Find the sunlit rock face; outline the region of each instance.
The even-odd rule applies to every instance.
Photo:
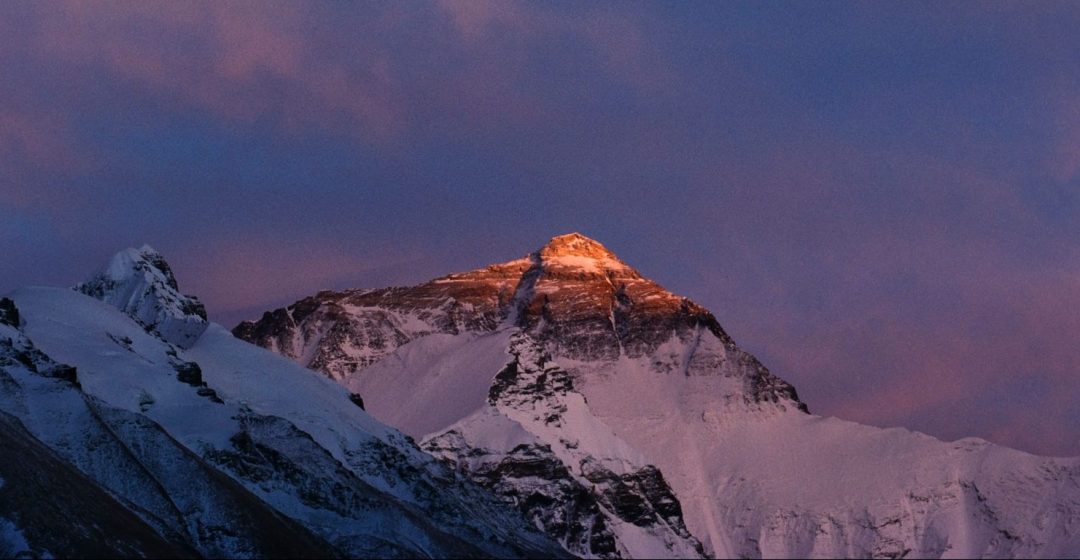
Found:
[[[709,311],[647,279],[598,242],[575,232],[553,238],[539,250],[519,259],[468,272],[448,275],[417,286],[321,293],[265,314],[258,321],[242,323],[232,331],[238,337],[280,353],[342,382],[407,343],[430,334],[488,333],[509,325],[526,331],[564,357],[582,360],[615,361],[623,357],[640,358],[656,355],[656,367],[692,375],[716,373],[717,368],[744,382],[743,395],[749,401],[789,402],[791,407],[802,408],[793,387],[773,375],[752,356],[740,350]],[[658,350],[673,343],[696,348],[685,361]]]
[[[337,292],[321,292],[287,307],[268,312],[258,321],[242,323],[233,330],[236,336],[276,351],[339,380],[375,362],[411,340],[434,333],[491,332],[499,325],[512,298],[519,278],[529,265],[523,260],[466,273],[447,276],[415,287]]]

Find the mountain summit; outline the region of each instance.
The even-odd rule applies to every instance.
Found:
[[[417,286],[321,293],[284,308],[265,313],[259,321],[242,323],[233,330],[235,336],[274,350],[342,382],[409,342],[433,334],[490,333],[517,326],[565,356],[583,360],[608,361],[657,357],[656,367],[689,375],[708,373],[723,363],[731,383],[729,400],[746,404],[768,402],[805,410],[793,387],[771,374],[755,358],[739,349],[708,310],[663,288],[631,268],[600,243],[577,233],[556,236],[541,248],[521,258],[463,273],[451,274]],[[673,343],[688,351],[654,356],[658,350]]]
[[[571,233],[521,258],[409,287],[322,292],[229,331],[208,321],[198,300],[182,294],[166,260],[150,247],[121,251],[102,272],[75,288],[22,288],[0,299],[0,449],[15,450],[0,463],[0,556],[303,557],[558,557],[611,558],[794,557],[1075,557],[1080,550],[1080,460],[1037,457],[971,438],[949,443],[902,429],[879,429],[809,414],[793,388],[736,345],[709,311],[645,278],[596,242]],[[237,340],[238,335],[286,356]]]
[[[115,255],[106,268],[87,282],[75,286],[75,290],[118,307],[160,338],[183,348],[189,348],[206,329],[208,325],[205,307],[194,297],[181,294],[172,270],[162,255],[147,244],[138,249],[129,248]]]
[[[571,233],[554,237],[550,241],[534,254],[539,260],[550,262],[567,257],[594,260],[594,266],[605,268],[611,266],[625,267],[618,257],[603,245],[596,241],[578,233]],[[578,261],[579,264],[585,264],[584,261]]]
[[[708,310],[642,276],[599,243],[579,234],[560,235],[525,257],[409,287],[322,292],[235,328],[234,335],[271,349],[322,373],[363,397],[371,414],[420,440],[422,448],[513,505],[575,555],[593,558],[638,557],[950,557],[1067,556],[1080,550],[1080,460],[1040,458],[972,439],[949,443],[901,429],[884,430],[809,414],[792,386],[769,372],[756,358],[740,349]]]

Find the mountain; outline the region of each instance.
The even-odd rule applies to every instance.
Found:
[[[586,557],[1064,557],[1080,555],[1080,460],[1038,457],[971,438],[948,443],[904,429],[880,429],[810,414],[794,389],[737,346],[709,311],[645,278],[602,245],[577,233],[558,237],[523,258],[406,287],[319,293],[235,327],[233,334],[319,371],[362,398],[370,414],[419,440],[422,448],[518,509],[572,553]]]
[[[26,431],[21,422],[9,414],[0,412],[0,449],[4,450],[5,461],[0,462],[0,557],[8,558],[23,554],[35,557],[61,556],[124,557],[146,556],[162,558],[182,558],[196,556],[195,550],[169,542],[107,492]],[[42,499],[62,496],[62,500]]]
[[[74,289],[24,288],[0,300],[0,441],[6,457],[0,468],[0,555],[164,557],[549,557],[567,554],[490,492],[421,451],[410,438],[370,417],[348,391],[323,376],[233,337],[225,328],[209,322],[199,301],[181,294],[166,261],[150,247],[121,251],[102,272]]]

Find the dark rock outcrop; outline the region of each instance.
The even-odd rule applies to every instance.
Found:
[[[20,326],[20,316],[17,308],[12,300],[7,298],[0,298],[0,324],[3,324],[17,328]]]

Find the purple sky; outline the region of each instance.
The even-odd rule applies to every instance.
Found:
[[[578,230],[603,242],[644,274],[712,309],[735,339],[796,386],[812,411],[883,426],[904,426],[949,439],[971,434],[1044,455],[1080,453],[1080,2],[1020,2],[485,3],[467,2],[303,3],[4,2],[0,21],[0,293],[25,284],[70,285],[84,278],[121,248],[148,242],[169,257],[185,291],[201,296],[215,319],[229,325],[321,289],[405,284],[520,256],[557,234]]]

